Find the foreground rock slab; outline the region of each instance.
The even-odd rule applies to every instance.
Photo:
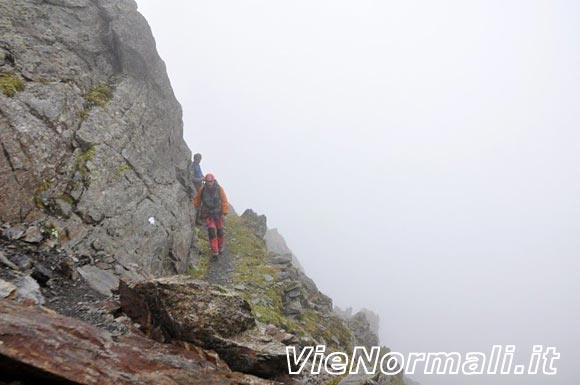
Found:
[[[194,385],[209,384],[272,385],[272,382],[239,373],[231,372],[223,362],[213,354],[188,345],[189,350],[171,345],[164,345],[138,335],[129,335],[114,340],[108,332],[77,320],[56,314],[41,307],[28,307],[13,301],[0,299],[0,381],[18,381],[22,383],[105,385],[134,385],[138,384],[153,385]]]
[[[220,286],[214,285],[185,276],[173,276],[128,284],[121,282],[120,289],[121,306],[124,312],[136,322],[140,324],[143,331],[152,338],[159,341],[183,341],[216,351],[233,370],[256,375],[262,377],[273,378],[287,373],[287,362],[284,342],[266,333],[265,328],[257,325],[248,302],[239,295]]]

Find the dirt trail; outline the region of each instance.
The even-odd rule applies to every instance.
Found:
[[[216,284],[227,286],[232,284],[231,274],[233,270],[233,266],[232,257],[228,250],[226,249],[223,254],[216,257],[209,256],[208,268],[206,276],[206,280],[211,283]]]

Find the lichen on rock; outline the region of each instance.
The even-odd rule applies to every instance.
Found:
[[[171,87],[163,62],[158,55],[150,28],[132,0],[53,0],[40,3],[32,0],[7,0],[2,2],[0,37],[0,132],[2,139],[0,155],[0,221],[15,223],[45,222],[58,219],[71,235],[61,246],[80,254],[100,253],[112,256],[123,266],[137,264],[146,272],[158,275],[185,273],[197,259],[194,212],[191,202],[191,153],[183,139],[182,111]],[[42,191],[37,187],[50,180],[51,187]],[[101,246],[97,251],[92,245],[97,238]],[[157,219],[154,225],[149,223],[150,216]]]

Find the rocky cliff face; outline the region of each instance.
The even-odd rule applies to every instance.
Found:
[[[157,276],[185,272],[195,260],[194,213],[190,203],[190,152],[182,138],[181,108],[175,98],[162,61],[157,54],[151,31],[132,0],[0,0],[0,196],[0,221],[15,224],[32,223],[54,242],[81,255],[90,255],[110,264],[117,263],[120,273],[138,268]]]

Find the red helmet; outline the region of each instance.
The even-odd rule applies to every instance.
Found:
[[[215,178],[213,174],[209,173],[205,175],[205,181],[208,182],[215,181]]]

